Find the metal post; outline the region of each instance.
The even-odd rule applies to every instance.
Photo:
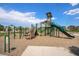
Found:
[[[22,29],[20,25],[19,32],[19,37],[21,40],[22,30]]]
[[[50,26],[50,35],[51,37],[52,28]]]
[[[49,35],[49,27],[45,27],[47,28],[47,35]]]
[[[54,28],[55,27],[51,28],[52,32],[52,36],[55,36],[55,32]]]
[[[56,29],[56,38],[57,36],[57,27]]]
[[[20,38],[21,40],[21,26],[19,32]]]
[[[10,53],[10,37],[8,33],[8,53]]]
[[[8,28],[9,28],[9,27],[6,29],[6,33],[4,35],[4,51],[5,53],[7,49],[6,46],[7,46],[6,43],[7,45],[6,40],[8,40],[8,52],[9,54],[10,52],[10,33]],[[8,36],[8,39],[7,38]]]
[[[56,27],[55,29],[55,37],[56,35]]]
[[[6,32],[4,35],[4,52],[6,52]]]
[[[59,36],[59,29],[58,31],[58,38]]]
[[[53,31],[52,36],[55,36],[55,30],[53,26],[52,31],[53,29],[52,33]]]
[[[40,29],[39,30],[41,34],[40,33],[40,37],[42,33],[41,32],[41,27],[42,27],[40,22]]]
[[[42,23],[40,23],[40,32],[41,32],[40,36],[42,36]]]
[[[10,31],[8,26],[8,35],[7,33],[8,41],[8,53],[10,53]]]
[[[15,25],[14,27],[14,40],[15,38]]]
[[[46,23],[45,25],[45,37],[46,35]]]
[[[36,30],[35,37],[37,34],[37,23],[36,26]]]
[[[57,28],[57,37],[59,37],[59,30]]]

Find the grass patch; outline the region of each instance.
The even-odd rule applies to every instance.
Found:
[[[68,32],[79,32],[79,30],[65,30]]]

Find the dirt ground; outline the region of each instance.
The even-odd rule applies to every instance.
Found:
[[[3,55],[10,55],[10,56],[20,56],[22,54],[26,47],[28,46],[51,46],[51,47],[65,47],[65,48],[68,48],[68,47],[75,46],[79,47],[79,36],[75,36],[75,38],[72,39],[70,39],[66,37],[60,37],[60,38],[57,38],[57,37],[52,37],[52,36],[50,37],[50,36],[36,36],[35,38],[31,39],[30,41],[29,39],[26,39],[24,37],[21,39],[19,39],[17,34],[15,41],[11,35],[11,45],[10,46],[11,46],[11,48],[15,46],[16,48],[15,50],[11,50],[11,52],[10,53],[6,52],[4,53],[4,48],[3,48],[4,47],[4,37],[2,36],[2,37],[0,37],[0,54],[3,54]],[[79,33],[77,33],[77,35],[79,35]],[[76,33],[75,33],[76,34]]]

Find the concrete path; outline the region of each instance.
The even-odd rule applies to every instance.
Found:
[[[54,47],[42,46],[28,46],[23,53],[22,56],[76,56],[74,54],[70,53],[71,52],[67,49],[62,47]]]

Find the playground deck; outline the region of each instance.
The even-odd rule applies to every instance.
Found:
[[[11,52],[10,53],[6,52],[4,54],[3,43],[4,40],[3,39],[5,38],[1,37],[0,38],[0,54],[14,56],[18,56],[22,55],[22,54],[28,46],[43,46],[56,47],[63,47],[68,48],[72,46],[76,46],[79,47],[79,39],[78,35],[79,33],[77,33],[77,37],[71,39],[63,37],[59,38],[47,36],[36,36],[35,38],[28,40],[30,39],[23,39],[25,38],[20,39],[16,38],[18,39],[15,39],[15,43],[14,43],[13,39],[11,37],[11,46],[10,44],[11,48],[12,48],[14,44],[15,44],[16,50],[15,48],[15,50],[11,50]]]

